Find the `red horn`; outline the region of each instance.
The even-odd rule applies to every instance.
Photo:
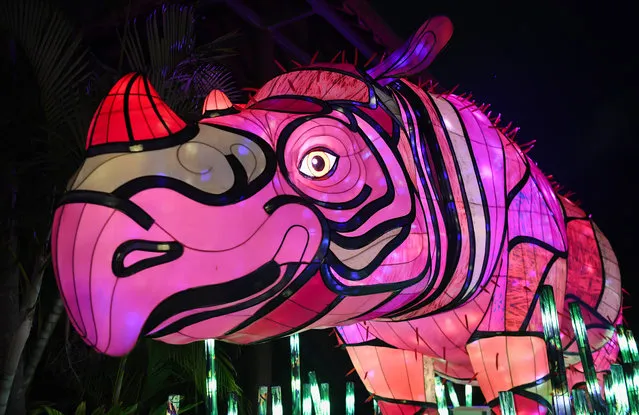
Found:
[[[132,73],[126,75],[119,80],[102,101],[92,120],[87,138],[86,147],[88,156],[99,154],[115,152],[136,152],[167,147],[187,141],[197,133],[197,127],[187,125],[183,120],[179,118],[161,98],[145,76],[138,73]]]
[[[203,115],[208,111],[216,111],[225,110],[232,107],[232,104],[230,100],[224,92],[217,89],[213,89],[205,99],[202,111]]]

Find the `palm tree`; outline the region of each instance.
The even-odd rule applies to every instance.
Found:
[[[209,44],[196,47],[193,8],[175,6],[158,9],[145,20],[145,31],[140,29],[141,23],[128,22],[120,33],[121,57],[115,65],[110,66],[97,60],[83,42],[81,35],[61,12],[44,0],[0,0],[0,38],[9,58],[0,61],[2,95],[13,99],[8,108],[0,113],[1,182],[6,185],[2,219],[3,245],[0,254],[0,292],[7,296],[0,300],[0,364],[3,372],[0,381],[0,415],[26,413],[25,394],[63,311],[62,303],[52,281],[49,257],[49,233],[53,204],[84,156],[83,144],[94,109],[116,79],[130,70],[146,72],[167,103],[185,119],[196,119],[198,106],[211,89],[223,89],[232,99],[239,99],[239,92],[234,86],[230,74],[219,61],[233,52],[224,46],[233,36],[225,36]],[[171,349],[172,354],[187,356],[191,348]],[[162,346],[147,346],[149,355],[156,355]],[[219,372],[233,379],[228,366],[221,365]],[[237,392],[236,384],[229,379],[227,389]],[[63,342],[67,351],[70,335]],[[125,364],[119,366],[119,373],[125,370]]]

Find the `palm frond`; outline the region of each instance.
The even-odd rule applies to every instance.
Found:
[[[24,0],[20,1],[3,1],[0,5],[0,27],[14,37],[30,63],[40,90],[41,105],[49,127],[54,128],[64,122],[67,117],[74,112],[77,95],[77,88],[89,77],[87,50],[83,45],[81,38],[63,14],[48,3],[40,0]]]

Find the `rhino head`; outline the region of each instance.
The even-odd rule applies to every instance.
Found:
[[[103,354],[120,355],[130,352],[141,335],[176,344],[209,338],[244,344],[267,340],[311,328],[328,327],[381,315],[411,300],[430,285],[429,264],[436,251],[427,219],[431,213],[419,202],[414,165],[402,108],[387,85],[394,80],[423,69],[447,41],[452,29],[447,18],[430,20],[402,49],[368,71],[348,64],[316,64],[280,75],[262,87],[247,106],[233,106],[222,92],[214,90],[206,101],[202,120],[194,126],[184,122],[163,102],[144,75],[127,74],[113,88],[97,109],[87,138],[87,158],[72,180],[55,213],[52,248],[56,278],[73,326],[87,343]]]

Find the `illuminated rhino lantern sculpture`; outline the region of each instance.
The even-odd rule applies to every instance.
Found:
[[[546,413],[551,406],[551,384],[539,302],[540,287],[552,285],[559,314],[569,386],[584,380],[567,308],[573,301],[581,305],[596,368],[604,371],[617,354],[614,327],[621,319],[621,283],[616,259],[606,238],[583,211],[556,192],[541,171],[494,121],[469,99],[450,93],[427,92],[403,78],[424,70],[453,34],[449,19],[438,17],[429,21],[400,49],[372,68],[364,69],[348,64],[314,64],[285,73],[266,83],[245,107],[233,106],[219,90],[207,100],[204,118],[196,125],[186,125],[160,98],[144,76],[132,73],[119,81],[100,105],[89,130],[86,158],[56,210],[52,236],[55,273],[72,324],[87,343],[103,354],[122,355],[130,351],[141,335],[176,345],[209,338],[240,344],[252,344],[310,329],[335,327],[367,389],[376,397],[384,414],[426,413],[436,406],[423,372],[430,369],[453,382],[478,384],[488,402],[495,407],[499,391],[512,390],[519,413]]]

